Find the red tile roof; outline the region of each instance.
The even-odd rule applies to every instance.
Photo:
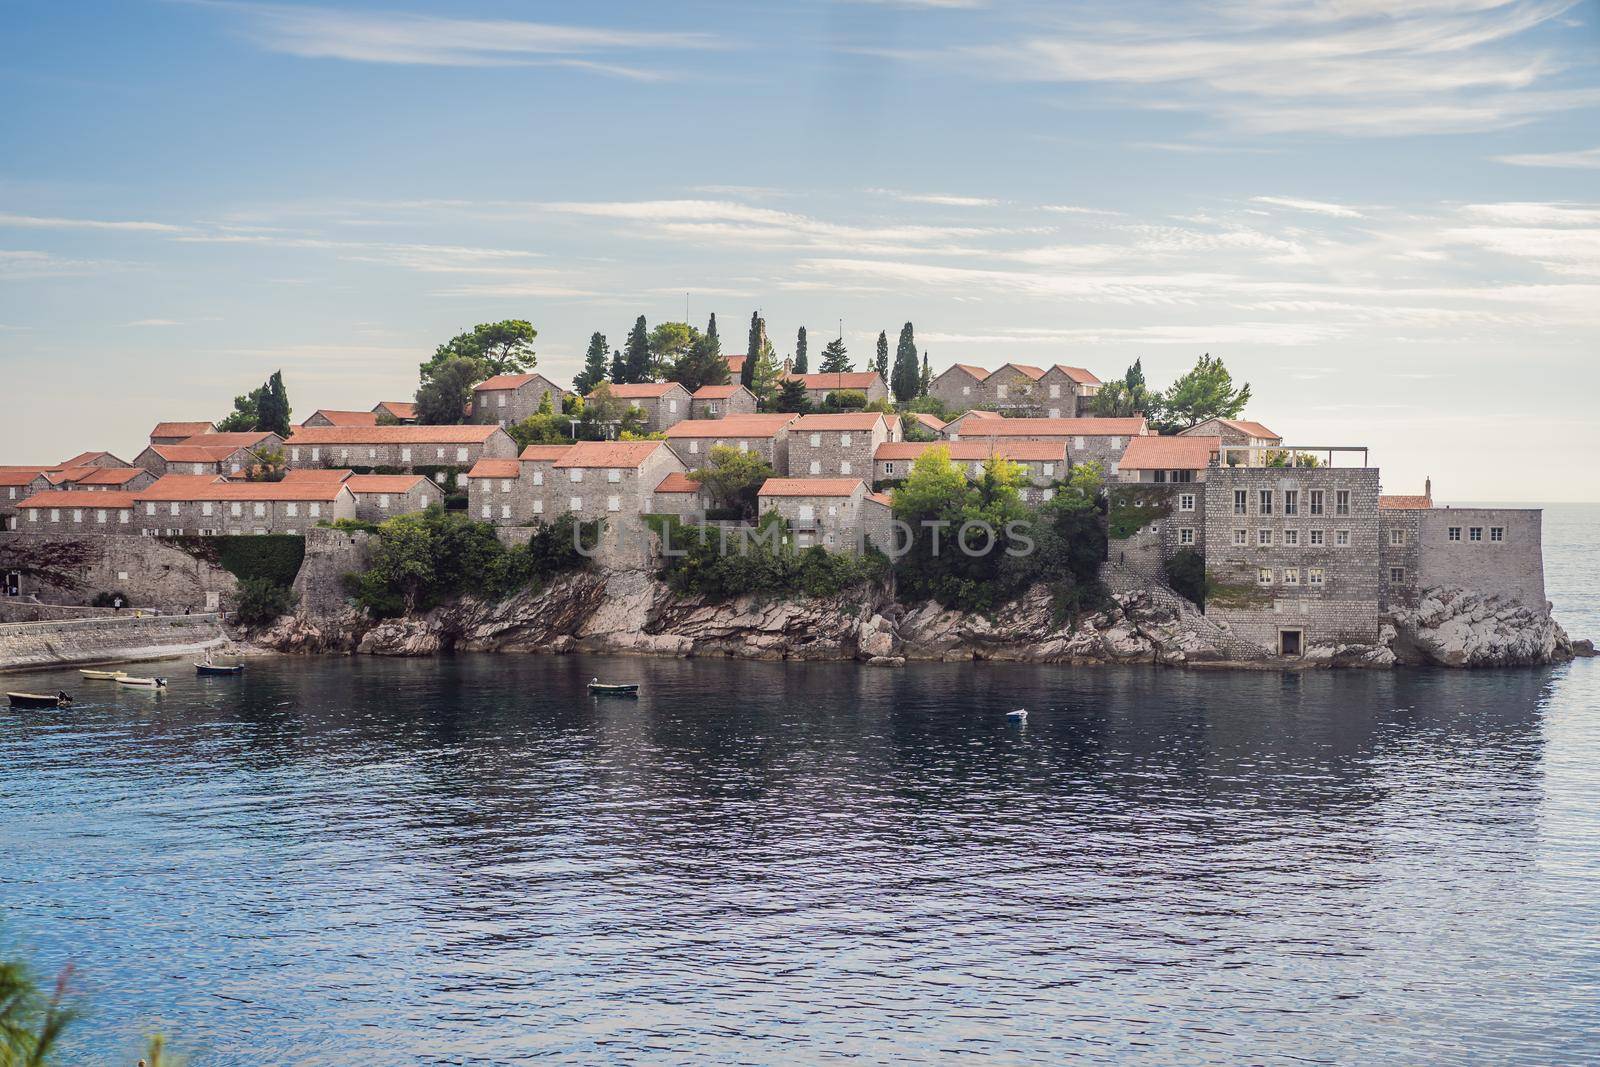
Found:
[[[428,481],[424,476],[413,474],[392,474],[386,475],[369,474],[365,475],[352,475],[343,484],[353,493],[405,493],[416,487],[418,483]]]
[[[210,480],[204,477],[177,477],[167,476],[143,490],[131,494],[137,501],[196,501],[219,500],[260,501],[332,501],[345,489],[345,484],[328,481],[308,480],[269,482]]]
[[[732,354],[725,357],[725,358],[731,373],[737,375],[741,373],[746,357],[744,354]]]
[[[1063,374],[1075,383],[1089,385],[1098,385],[1102,382],[1087,369],[1059,364],[1055,364],[1053,369]]]
[[[524,461],[552,461],[558,459],[571,448],[571,444],[549,445],[534,444],[525,447],[518,458]]]
[[[749,392],[743,386],[737,383],[722,385],[706,385],[697,390],[692,394],[695,399],[729,399],[738,391]]]
[[[93,465],[96,461],[107,458],[115,460],[123,467],[129,466],[128,464],[112,454],[104,451],[87,451],[65,460],[57,466],[64,467]]]
[[[880,424],[887,421],[886,416],[878,412],[855,412],[851,413],[804,415],[794,421],[790,427],[793,432],[830,431],[870,431]]]
[[[344,482],[354,475],[354,471],[346,469],[328,469],[303,468],[285,471],[284,481],[302,481],[311,480],[335,483]]]
[[[943,429],[947,424],[947,422],[931,414],[925,413],[912,413],[912,420],[925,427],[936,432]]]
[[[0,487],[7,486],[24,486],[45,475],[45,469],[21,468],[0,470]]]
[[[1039,381],[1046,373],[1045,369],[1035,366],[1016,363],[1007,363],[1001,369],[1009,367],[1019,372],[1033,381]]]
[[[842,478],[769,478],[759,490],[759,496],[850,496],[864,484],[860,479]]]
[[[975,440],[928,442],[885,442],[876,449],[873,459],[880,461],[915,460],[931,447],[944,447],[952,460],[964,462],[985,460],[993,455],[1018,462],[1066,462],[1066,447],[1063,441],[1018,441],[989,438]]]
[[[553,464],[558,468],[637,468],[659,449],[665,447],[664,442],[657,440],[634,442],[616,441],[578,442]]]
[[[698,493],[701,488],[700,483],[680,472],[673,472],[665,477],[656,487],[654,491],[658,493]]]
[[[196,446],[185,444],[175,445],[152,445],[148,448],[166,462],[191,463],[219,463],[227,460],[241,452],[249,451],[241,446]]]
[[[189,446],[210,447],[231,446],[236,449],[242,447],[250,448],[259,446],[270,437],[278,436],[267,431],[252,431],[250,432],[234,432],[199,434],[184,439],[180,444]]]
[[[132,508],[137,499],[141,494],[129,491],[117,491],[97,492],[93,494],[67,491],[45,491],[30,497],[17,505],[19,509],[42,508],[82,509],[89,510],[100,508],[115,510]]]
[[[883,492],[868,493],[865,499],[887,507],[892,507],[893,502],[891,494]]]
[[[324,409],[318,409],[313,415],[320,415],[336,426],[371,426],[376,425],[377,413],[369,411],[355,411]]]
[[[881,380],[875,371],[867,372],[846,372],[799,374],[787,374],[786,378],[792,380],[800,380],[808,390],[837,390],[848,389],[865,390],[876,384],[881,384]]]
[[[1378,505],[1381,510],[1427,510],[1433,507],[1431,497],[1423,495],[1380,495]]]
[[[375,407],[374,414],[381,413],[376,409],[380,409],[396,418],[401,420],[412,419],[416,418],[416,404],[412,402],[379,402]]]
[[[1016,436],[1043,435],[1067,437],[1074,436],[1136,436],[1145,433],[1146,423],[1142,417],[1126,418],[1084,418],[1080,419],[1022,418],[983,419],[963,423],[959,431],[962,436]]]
[[[1259,422],[1242,420],[1225,419],[1220,421],[1239,432],[1251,437],[1281,440],[1280,436]]]
[[[496,433],[504,433],[498,426],[487,424],[467,424],[463,425],[383,425],[368,427],[300,427],[286,443],[290,445],[309,446],[348,444],[392,445],[397,444],[462,444],[483,443]]]
[[[665,431],[667,438],[770,438],[793,423],[799,416],[792,413],[774,413],[770,414],[742,414],[720,419],[686,420],[678,422]]]
[[[958,421],[965,418],[978,419],[999,419],[1004,417],[998,412],[982,409],[970,409],[957,416],[952,422]]]
[[[679,382],[663,382],[661,383],[635,383],[613,384],[608,387],[612,396],[623,399],[637,399],[658,398],[675,389],[687,392]],[[591,391],[590,397],[596,395]]]
[[[497,375],[478,383],[473,387],[474,391],[503,390],[516,389],[542,376],[532,373],[512,374]]]
[[[212,433],[216,431],[214,423],[207,421],[197,421],[195,422],[160,422],[151,430],[150,438],[165,437],[186,438],[194,435]]]
[[[47,471],[45,476],[52,486],[76,482],[98,468],[90,466],[70,466]]]
[[[1201,470],[1209,466],[1212,456],[1218,453],[1222,440],[1218,437],[1190,436],[1134,436],[1117,466],[1122,470],[1166,469],[1171,470]]]
[[[520,476],[520,462],[516,459],[484,458],[478,460],[467,473],[468,478],[516,478]]]
[[[132,467],[126,468],[106,468],[94,467],[89,469],[81,476],[73,479],[75,485],[122,485],[134,480],[147,473],[141,468]]]
[[[966,364],[956,363],[949,369],[958,369],[981,381],[987,379],[990,373],[987,369],[979,366]]]

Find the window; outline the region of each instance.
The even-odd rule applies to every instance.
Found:
[[[1399,584],[1404,582],[1405,578],[1405,569],[1402,567],[1391,567],[1389,570],[1389,578],[1391,583]]]
[[[1320,515],[1324,514],[1324,490],[1310,490],[1308,496],[1308,504],[1309,514],[1314,515]]]
[[[403,463],[410,463],[412,460],[412,450],[408,447],[403,447],[401,451],[401,458]]]
[[[154,503],[148,502],[146,504],[146,516],[154,516],[156,513],[156,507]]]
[[[173,516],[178,516],[180,513],[179,502],[171,502],[169,509],[169,514]]]
[[[60,510],[52,508],[50,511],[50,522],[55,523],[60,521]]]
[[[1153,471],[1153,481],[1156,483],[1165,483],[1167,480],[1168,472],[1164,469]]]
[[[315,518],[320,517],[320,503],[313,502],[309,506],[309,513],[310,517]],[[424,499],[424,507],[427,505]]]
[[[468,448],[462,447],[457,449],[456,455],[456,459],[461,462],[468,461]]]
[[[1258,570],[1258,584],[1263,585],[1268,585],[1272,584],[1272,569],[1267,567],[1260,567]]]
[[[1046,477],[1054,477],[1054,466],[1053,462],[1047,462],[1042,465],[1042,474]]]
[[[1350,543],[1350,535],[1348,530],[1339,530],[1335,532],[1335,547],[1348,547]]]
[[[1504,542],[1504,527],[1490,527],[1490,542]]]
[[[840,443],[841,447],[850,447],[852,442],[851,435],[848,433],[843,433],[840,438]]]
[[[569,500],[569,510],[573,512],[578,512],[582,510],[582,501],[580,497],[571,497]]]
[[[749,449],[749,442],[742,440],[738,442],[738,451],[741,453],[748,453]]]
[[[253,511],[254,517],[260,518],[265,517],[265,504],[261,502],[256,502],[253,506]]]
[[[368,447],[368,459],[377,459],[377,451],[375,447]]]
[[[1348,516],[1350,513],[1350,492],[1347,490],[1336,490],[1336,515],[1343,516]]]
[[[320,448],[313,447],[310,451],[310,458],[312,462],[317,462],[320,458]]]
[[[298,504],[293,502],[286,503],[286,517],[297,517],[298,513]]]
[[[852,465],[850,461],[841,461],[840,468],[840,475],[848,475],[852,474]]]
[[[436,459],[445,459],[446,451],[444,447],[438,447],[436,450]]]
[[[1285,529],[1282,533],[1282,543],[1287,546],[1299,546],[1298,535],[1299,531],[1295,529]]]
[[[571,468],[569,471],[569,481],[573,483],[578,483],[582,482],[583,472],[581,468]]]
[[[1195,532],[1193,528],[1181,528],[1179,531],[1179,541],[1181,545],[1193,545],[1195,542]]]
[[[1272,531],[1269,529],[1258,529],[1257,542],[1258,546],[1270,546],[1272,543]]]
[[[39,518],[39,511],[36,509],[29,509],[29,522],[37,522]]]
[[[501,510],[501,518],[508,520],[512,518],[512,510],[510,505],[502,505]]]
[[[607,479],[608,483],[619,483],[622,479],[622,471],[619,469],[607,469]]]
[[[1319,529],[1308,531],[1309,545],[1319,547],[1324,546],[1325,542],[1325,531]]]
[[[821,443],[821,433],[812,433],[809,438],[809,442],[812,447],[820,447]]]
[[[73,509],[72,514],[72,521],[75,523],[81,523],[83,518],[82,509]]]
[[[298,462],[300,458],[300,452],[299,448],[292,448],[290,451],[290,455],[291,461]]]
[[[1468,531],[1469,541],[1474,542],[1481,542],[1483,538],[1483,528],[1479,527],[1470,527]]]
[[[488,504],[483,504],[481,508],[481,517],[485,520],[491,519],[492,514],[492,506]]]
[[[1292,516],[1298,514],[1298,499],[1299,493],[1295,490],[1286,490],[1284,493],[1284,504],[1283,513],[1287,516]]]
[[[1269,515],[1273,514],[1274,494],[1274,490],[1259,490],[1258,513],[1262,515]]]
[[[1452,526],[1447,529],[1447,540],[1453,542],[1459,542],[1462,538],[1462,528],[1458,526]]]
[[[809,473],[813,475],[817,475],[821,473],[821,466],[820,461],[812,460],[809,465]]]
[[[1308,584],[1312,586],[1322,586],[1324,583],[1324,572],[1322,568],[1310,568],[1308,572]]]
[[[506,407],[506,394],[502,392],[496,394],[496,407]]]
[[[500,479],[500,490],[502,494],[509,494],[512,489],[512,479]]]
[[[1007,386],[1003,385],[998,385],[996,394],[998,399],[1003,399],[1007,398]]]
[[[607,498],[607,508],[608,512],[620,512],[620,497],[613,495]]]
[[[379,509],[387,510],[389,507],[389,494],[380,494],[378,500]]]
[[[1185,512],[1194,512],[1196,505],[1196,498],[1194,493],[1184,493],[1179,495],[1179,510]]]
[[[532,505],[532,514],[543,514],[543,500],[535,500]]]
[[[1247,490],[1234,490],[1234,497],[1233,514],[1247,514]]]
[[[1248,531],[1243,529],[1234,529],[1233,543],[1240,546],[1248,544]]]
[[[118,514],[118,520],[119,524],[127,524],[130,519],[130,512],[127,510],[121,510]]]
[[[1400,546],[1406,544],[1406,531],[1401,528],[1394,528],[1390,530],[1389,543],[1394,546]]]
[[[207,501],[202,503],[202,514],[205,516],[211,516],[213,513],[213,502]]]
[[[690,454],[699,454],[699,440],[691,440],[689,443],[689,450]]]
[[[962,396],[970,396],[971,392],[971,386],[962,386]]]
[[[1060,388],[1059,384],[1053,384],[1049,386],[1049,397],[1052,399],[1058,399],[1060,396]]]
[[[1300,585],[1300,572],[1299,568],[1285,568],[1283,571],[1283,584],[1288,585]]]
[[[107,519],[107,513],[105,509],[96,509],[96,522],[103,525]]]
[[[204,465],[200,463],[195,463],[193,466],[193,473],[198,475],[204,473]]]
[[[887,477],[892,477],[895,473],[895,465],[891,460],[884,463],[884,472]]]
[[[532,484],[536,486],[542,486],[544,483],[543,470],[535,470],[533,474]]]

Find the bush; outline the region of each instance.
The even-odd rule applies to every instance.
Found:
[[[831,596],[861,584],[884,580],[890,570],[887,558],[872,548],[862,555],[828,552],[819,546],[796,550],[785,522],[777,515],[769,515],[757,528],[756,538],[729,536],[725,550],[721,528],[687,525],[675,516],[652,516],[651,526],[677,554],[665,557],[661,576],[674,592],[720,601],[746,594],[779,597],[798,595],[818,597]]]
[[[837,390],[827,394],[824,404],[825,409],[843,411],[861,410],[865,408],[867,403],[867,398],[864,392],[857,390]]]
[[[268,624],[293,611],[299,597],[292,589],[276,584],[266,578],[252,578],[240,581],[235,620],[246,626],[256,626]]]
[[[1204,557],[1192,549],[1182,549],[1164,563],[1165,574],[1168,582],[1175,591],[1203,609],[1208,591]]]

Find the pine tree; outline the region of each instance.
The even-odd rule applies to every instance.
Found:
[[[801,326],[798,330],[792,368],[793,374],[805,374],[808,370],[807,343],[807,332],[805,327]]]
[[[626,363],[620,350],[613,350],[611,364],[610,381],[615,382],[622,382],[626,380]]]
[[[649,381],[651,361],[650,338],[645,316],[639,315],[628,337],[625,348],[624,377],[617,379],[619,383],[640,383]]]
[[[925,352],[923,353],[917,396],[927,396],[933,380],[928,358]]]
[[[886,331],[881,331],[877,341],[876,356],[873,368],[887,384],[889,378],[888,344]]]
[[[776,411],[804,413],[810,408],[804,382],[797,378],[792,377],[784,380],[772,406]]]
[[[900,401],[909,401],[919,394],[918,355],[914,339],[913,324],[907,321],[901,329],[897,346],[891,385],[894,396]]]
[[[754,383],[755,367],[760,355],[763,333],[763,328],[759,313],[753,311],[747,341],[745,360],[741,369],[740,384],[750,389]]]
[[[574,388],[577,393],[585,395],[593,389],[600,381],[605,380],[607,373],[607,354],[609,346],[605,335],[599,332],[593,332],[586,354],[584,369],[574,380]]]
[[[729,373],[727,362],[721,353],[714,313],[710,318],[706,333],[696,336],[691,349],[681,357],[673,368],[672,379],[684,385],[691,393],[706,385],[719,385],[728,383]]]
[[[823,352],[820,368],[823,373],[842,373],[854,371],[853,365],[849,360],[846,347],[841,337],[829,342]]]
[[[287,438],[291,432],[290,426],[292,413],[281,371],[275,371],[266,384],[266,390],[258,411],[257,430],[272,432]]]

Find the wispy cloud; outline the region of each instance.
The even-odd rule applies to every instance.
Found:
[[[628,78],[650,80],[665,76],[662,72],[618,63],[602,57],[624,54],[710,49],[724,46],[718,38],[704,33],[643,31],[510,20],[448,18],[399,12],[357,11],[269,4],[217,2],[205,4],[240,14],[249,37],[266,49],[307,58],[327,58],[370,63],[468,67],[557,65]]]
[[[186,227],[151,221],[133,220],[108,220],[39,216],[0,213],[0,227],[35,229],[77,229],[169,233],[180,233],[186,231]]]
[[[184,325],[182,321],[160,318],[146,318],[123,323],[123,327],[168,327]]]
[[[1600,147],[1595,148],[1562,152],[1515,154],[1492,157],[1495,161],[1515,166],[1578,169],[1600,169]]]
[[[996,198],[929,193],[914,193],[888,189],[868,189],[867,192],[892,198],[903,203],[953,207],[978,208],[997,207],[1003,202]]]
[[[1270,205],[1305,212],[1338,218],[1359,219],[1366,217],[1361,212],[1343,205],[1328,202],[1284,197],[1266,196],[1256,196],[1251,198],[1252,202]]]

